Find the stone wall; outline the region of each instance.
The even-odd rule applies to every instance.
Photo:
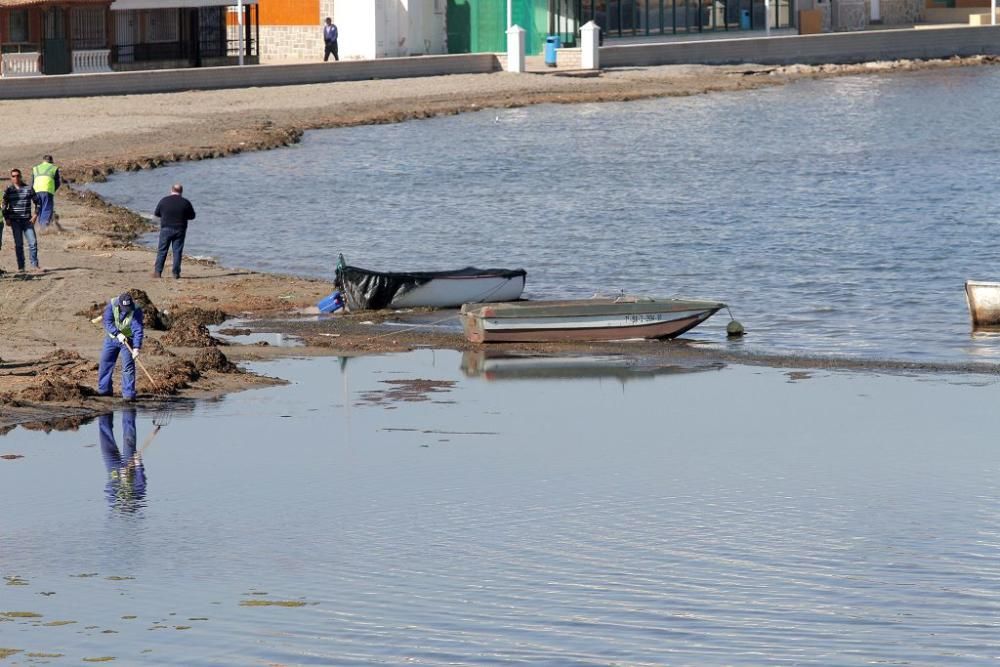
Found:
[[[824,32],[861,30],[866,29],[871,25],[871,0],[833,0],[816,3],[814,8],[823,12],[822,27]],[[879,6],[881,19],[879,23],[886,26],[908,27],[925,20],[926,13],[924,0],[880,0]]]
[[[832,30],[837,31],[851,31],[864,30],[868,25],[870,13],[869,7],[864,0],[832,0]]]
[[[816,8],[822,12],[822,32],[829,32],[832,30],[831,25],[831,6],[829,2],[823,2],[816,5]]]
[[[879,5],[882,25],[903,26],[923,22],[925,14],[925,3],[917,0],[880,0]],[[870,17],[871,0],[866,0],[866,12]]]
[[[290,62],[309,62],[322,61],[325,46],[323,40],[323,26],[326,17],[331,17],[337,23],[334,0],[320,0],[318,14],[315,18],[315,23],[311,25],[260,25],[260,62],[265,63]],[[345,3],[353,0],[340,0]]]
[[[324,44],[322,36],[322,28],[319,24],[315,26],[260,26],[260,57],[262,63],[275,62],[287,62],[291,61],[310,62],[321,61],[324,53]]]

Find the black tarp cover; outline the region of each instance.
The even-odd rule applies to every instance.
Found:
[[[503,269],[480,269],[472,267],[449,271],[411,272],[378,272],[344,264],[339,262],[337,266],[335,284],[345,297],[349,308],[353,310],[373,310],[389,308],[393,299],[436,278],[483,275],[510,278],[527,275],[524,269],[513,270]]]

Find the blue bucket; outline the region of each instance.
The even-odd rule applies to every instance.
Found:
[[[317,306],[320,312],[325,313],[332,313],[344,307],[344,303],[340,291],[335,291],[317,303]]]

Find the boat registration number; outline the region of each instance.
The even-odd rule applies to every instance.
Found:
[[[639,324],[660,321],[661,318],[659,314],[653,313],[648,313],[644,314],[628,314],[624,315],[624,321],[629,324]]]

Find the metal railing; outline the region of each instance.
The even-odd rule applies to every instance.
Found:
[[[172,42],[128,44],[119,44],[112,48],[112,59],[118,63],[148,62],[172,60],[192,60],[197,54],[200,58],[231,57],[239,57],[239,40],[219,38],[199,39],[196,52],[192,43],[184,40]],[[245,54],[251,56],[256,55],[257,44],[254,39],[244,44],[246,49]]]
[[[120,63],[144,62],[168,60],[180,60],[189,57],[189,51],[185,42],[177,41],[176,42],[121,44],[115,46],[112,50],[114,61]]]

